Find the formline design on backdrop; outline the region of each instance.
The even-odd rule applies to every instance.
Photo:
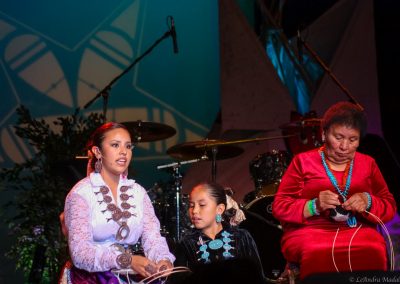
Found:
[[[139,56],[123,71],[113,79],[101,90],[88,102],[84,106],[83,108],[86,109],[95,102],[98,98],[103,97],[103,115],[106,119],[107,112],[109,93],[113,85],[123,76],[127,73],[142,59],[146,56],[159,44],[165,39],[171,36],[173,43],[173,49],[174,53],[178,53],[178,49],[177,38],[174,20],[172,16],[167,16],[167,24],[168,30],[149,47],[143,54]]]

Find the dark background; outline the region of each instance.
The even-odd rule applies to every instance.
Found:
[[[400,27],[400,1],[392,0],[374,0],[374,11],[377,69],[379,98],[382,124],[383,137],[369,134],[362,140],[359,151],[369,154],[375,158],[386,180],[391,191],[394,195],[399,206],[400,203],[400,146],[400,138],[398,125],[400,119],[396,116],[400,114],[397,85],[400,80],[399,76],[400,56],[400,45],[399,41]],[[303,30],[333,5],[339,1],[335,0],[322,0],[318,1],[310,0],[289,0],[284,3],[282,14],[282,27],[285,34],[288,38],[294,37],[298,29]]]
[[[400,138],[397,125],[400,121],[397,117],[400,105],[396,85],[400,81],[398,68],[400,65],[400,46],[399,42],[400,28],[400,1],[392,0],[374,0],[374,12],[377,61],[377,67],[379,94],[382,120],[382,129],[384,134],[384,138],[393,153],[393,158],[397,158],[398,162],[400,155]],[[338,1],[336,0],[321,0],[317,1],[311,0],[289,0],[285,2],[282,17],[282,26],[285,33],[289,39],[296,34],[297,29],[305,27],[311,23]]]

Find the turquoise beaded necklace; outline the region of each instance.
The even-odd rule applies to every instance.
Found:
[[[221,248],[222,246],[224,249],[223,256],[225,259],[232,258],[233,256],[229,251],[234,248],[229,244],[233,240],[229,237],[233,235],[228,232],[224,231],[221,234],[223,238],[222,239],[217,239],[211,240],[208,244],[204,242],[201,236],[199,238],[199,243],[200,245],[199,252],[202,252],[201,258],[198,260],[202,259],[206,263],[210,263],[210,258],[209,260],[210,253],[206,250],[209,248],[212,250],[217,250]]]
[[[354,159],[351,160],[348,175],[346,181],[344,190],[342,191],[339,186],[335,177],[329,168],[325,159],[324,151],[321,148],[320,152],[319,150],[322,161],[322,163],[327,174],[331,182],[337,191],[341,196],[342,197],[344,202],[347,200],[347,196],[349,191],[351,182],[352,174],[353,169]],[[356,227],[357,225],[357,221],[354,215],[350,214],[349,218],[347,219],[347,223],[349,227]]]

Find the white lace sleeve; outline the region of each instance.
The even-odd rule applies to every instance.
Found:
[[[143,205],[143,222],[144,226],[143,229],[142,238],[143,248],[146,256],[153,261],[157,262],[163,259],[169,259],[173,264],[175,258],[170,252],[165,238],[161,236],[160,231],[160,224],[158,219],[155,214],[154,209],[150,200],[150,199],[146,193],[143,200],[144,204]]]
[[[93,235],[91,223],[91,214],[89,206],[83,197],[76,193],[72,193],[67,196],[64,210],[66,226],[68,231],[68,241],[71,259],[73,263],[76,267],[90,272],[105,271],[116,267],[116,258],[117,254],[113,248],[108,246],[103,246],[100,244],[94,244],[93,239]]]

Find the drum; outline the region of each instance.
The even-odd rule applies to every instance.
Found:
[[[315,111],[311,111],[307,113],[303,116],[296,112],[292,111],[290,117],[291,122],[280,126],[282,130],[282,135],[287,136],[284,140],[286,147],[291,153],[295,154],[303,152],[320,147],[323,143],[322,139],[321,124],[322,119],[317,117],[317,113]]]
[[[275,194],[280,181],[292,158],[291,154],[287,151],[273,150],[274,151],[261,154],[257,155],[249,164],[249,168],[252,178],[254,182],[256,191],[258,192],[258,196],[263,195],[270,195]]]
[[[283,232],[280,223],[272,216],[272,204],[274,196],[270,195],[255,199],[249,203],[243,208],[246,218],[239,226],[249,231],[253,238],[257,246],[262,264],[265,276],[276,281],[284,270],[286,265],[286,261],[282,255],[280,242]]]
[[[172,241],[177,237],[177,226],[179,223],[179,230],[181,234],[190,228],[191,224],[188,214],[189,204],[189,195],[181,193],[179,196],[179,220],[177,220],[177,206],[176,189],[172,183],[168,183],[156,182],[147,192],[152,203],[156,215],[160,223],[160,232],[163,236]]]

